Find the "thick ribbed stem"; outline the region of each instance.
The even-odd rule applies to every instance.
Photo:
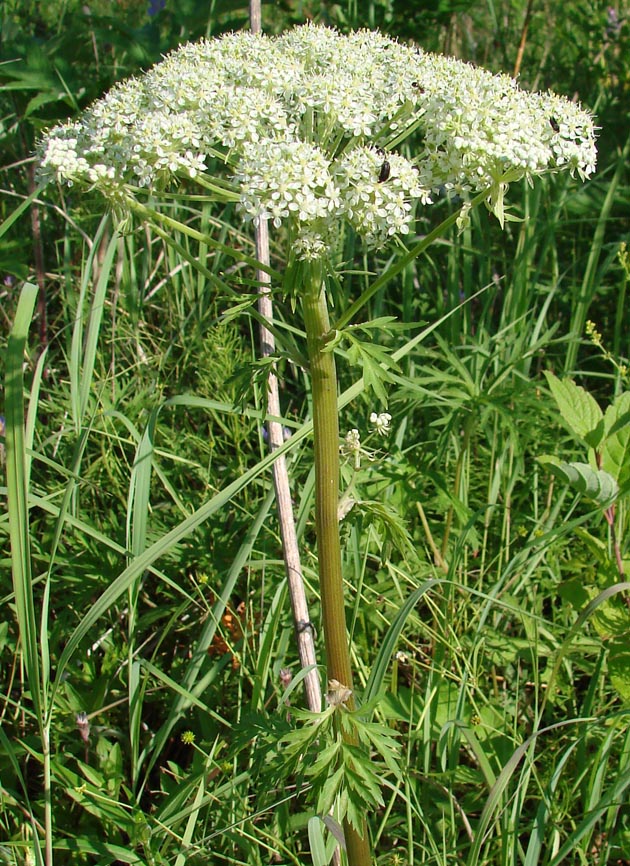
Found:
[[[330,328],[321,263],[310,263],[304,270],[303,308],[310,368],[313,409],[316,521],[319,577],[328,680],[335,680],[352,690],[352,676],[345,615],[338,514],[339,484],[339,431],[336,370],[333,351],[326,351],[326,342]],[[362,834],[358,834],[346,821],[344,827],[348,866],[371,866],[371,857],[365,821]],[[353,701],[351,697],[347,706],[352,709]]]
[[[306,329],[312,389],[314,440],[314,459],[316,483],[316,524],[320,589],[326,653],[328,679],[335,679],[347,687],[353,688],[346,629],[341,563],[341,554],[338,519],[339,479],[339,435],[335,362],[333,352],[325,351],[325,340],[329,330],[329,320],[320,266],[311,266],[307,272],[311,279],[311,284],[304,287],[304,320]]]

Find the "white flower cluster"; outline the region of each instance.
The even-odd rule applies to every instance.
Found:
[[[375,431],[381,436],[385,436],[389,435],[392,415],[386,412],[377,414],[373,411],[370,416],[370,422],[373,426]]]
[[[139,187],[160,189],[174,179],[218,171],[221,162],[240,189],[240,208],[246,220],[271,219],[276,226],[287,223],[298,254],[311,259],[323,254],[337,234],[340,220],[347,219],[372,247],[381,245],[391,236],[408,232],[416,203],[427,204],[437,192],[465,197],[488,189],[488,202],[498,213],[507,184],[519,178],[565,167],[585,178],[594,171],[596,156],[593,121],[578,105],[551,94],[527,94],[514,81],[448,58],[427,54],[373,32],[361,31],[345,36],[324,27],[307,25],[273,38],[244,32],[183,46],[143,76],[118,85],[74,122],[54,128],[39,145],[40,178],[92,185],[117,204]],[[414,156],[410,160],[394,149],[409,136]]]
[[[340,452],[345,456],[354,456],[360,453],[361,449],[361,445],[360,434],[357,428],[352,428],[347,433],[340,447]]]

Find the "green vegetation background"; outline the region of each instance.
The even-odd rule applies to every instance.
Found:
[[[360,399],[345,410],[345,428],[357,427],[377,458],[356,476],[345,466],[344,479],[361,491],[361,501],[344,522],[349,624],[362,685],[400,605],[429,578],[437,581],[409,616],[387,675],[388,693],[377,714],[401,740],[400,775],[386,775],[383,807],[370,818],[379,863],[595,864],[630,862],[630,727],[630,651],[627,594],[613,592],[629,566],[627,495],[630,447],[620,432],[619,497],[614,506],[550,476],[536,458],[546,454],[567,462],[597,460],[596,447],[564,420],[543,372],[572,377],[605,407],[627,405],[630,320],[627,307],[630,119],[630,14],[627,2],[353,2],[264,4],[263,27],[269,34],[311,19],[341,28],[370,27],[502,72],[517,73],[522,86],[576,97],[598,116],[599,172],[588,184],[556,177],[510,192],[515,221],[503,233],[484,211],[464,234],[447,238],[372,302],[371,317],[393,315],[417,331],[454,310],[408,359],[389,392],[393,432],[386,442],[370,436],[366,419],[375,407]],[[31,156],[36,138],[46,127],[74,115],[123,77],[140,73],[179,43],[246,26],[248,9],[240,2],[4,2],[0,11],[0,101],[1,183],[0,290],[3,351],[16,313],[22,279],[36,283],[40,295],[22,366],[30,401],[28,421],[33,634],[44,628],[54,696],[50,730],[56,863],[309,863],[308,801],[282,769],[280,738],[295,721],[282,705],[281,669],[298,670],[269,478],[260,473],[234,495],[221,493],[256,467],[267,451],[258,419],[264,403],[252,321],[222,316],[229,302],[147,229],[114,244],[97,202],[67,190],[50,190],[14,222],[10,219],[35,186]],[[42,753],[24,661],[27,637],[20,638],[6,518],[2,517],[0,575],[0,863],[40,862],[31,842],[43,823]],[[314,622],[318,622],[308,446],[292,452],[291,474]],[[103,594],[145,549],[160,542],[210,500],[218,505],[212,516],[144,568],[109,604]],[[296,428],[308,417],[308,381],[302,371],[284,362],[282,395],[287,424]],[[384,263],[355,249],[356,268],[337,289],[340,309]],[[241,289],[252,278],[216,252],[184,245],[183,250]],[[206,209],[200,218],[220,236],[251,250],[231,215]],[[292,340],[292,310],[279,307],[279,321]],[[380,339],[391,350],[406,338],[393,331]],[[419,235],[440,218],[429,212],[418,221]],[[152,476],[142,476],[141,454],[150,453]],[[101,614],[87,630],[76,632],[94,608]],[[355,382],[357,370],[344,367],[342,386]]]

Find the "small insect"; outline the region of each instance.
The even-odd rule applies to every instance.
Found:
[[[380,171],[378,178],[378,182],[381,183],[387,181],[390,176],[390,170],[391,172],[390,163],[385,159],[381,166]]]
[[[411,84],[412,88],[413,88],[419,93],[425,93],[425,89],[419,82],[415,81],[414,80]]]
[[[549,118],[549,122],[554,132],[557,133],[559,132],[560,128],[559,124],[555,117],[554,118],[553,116]]]

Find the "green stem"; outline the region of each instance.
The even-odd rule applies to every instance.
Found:
[[[304,298],[304,315],[312,386],[314,441],[314,458],[316,481],[316,523],[321,600],[326,648],[327,676],[350,688],[352,676],[347,641],[341,563],[341,553],[338,522],[339,475],[339,432],[337,402],[337,384],[334,353],[325,349],[325,340],[330,326],[320,267],[310,267],[310,284],[306,287]]]
[[[335,680],[352,690],[352,674],[345,615],[338,513],[339,487],[339,428],[336,373],[334,353],[325,349],[330,327],[323,277],[323,263],[317,262],[304,267],[304,283],[303,310],[310,367],[313,409],[313,426],[317,546],[323,629],[325,642],[328,680]],[[344,827],[348,866],[370,866],[372,860],[365,821],[360,835],[345,820]],[[347,703],[350,710],[354,707],[352,696]]]
[[[341,330],[353,320],[358,313],[379,290],[407,267],[411,262],[425,251],[436,239],[440,237],[455,224],[463,208],[460,207],[437,226],[411,249],[399,257],[395,263],[370,284],[357,300],[346,309],[335,323],[336,329]],[[488,190],[484,190],[471,200],[470,205],[470,212],[488,197]]]
[[[475,421],[473,416],[469,415],[464,424],[463,439],[459,454],[457,459],[454,483],[453,488],[453,495],[456,499],[460,497],[461,478],[463,469],[464,460],[466,458]],[[447,514],[441,549],[441,555],[444,560],[446,557],[454,513],[454,506],[451,505]]]
[[[53,823],[52,800],[51,754],[50,747],[50,728],[48,722],[43,726],[42,737],[43,765],[44,775],[44,804],[45,826],[45,862],[46,866],[53,866]]]

